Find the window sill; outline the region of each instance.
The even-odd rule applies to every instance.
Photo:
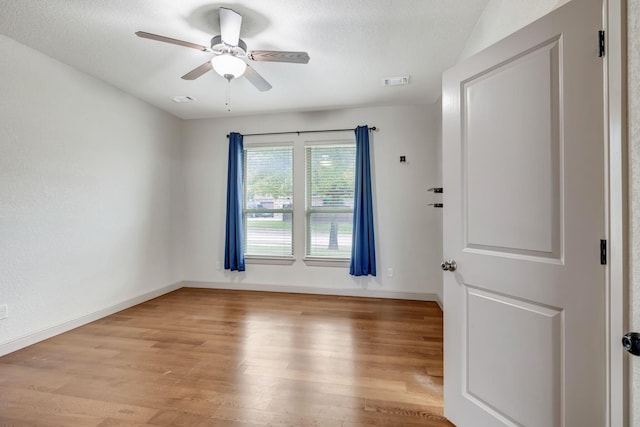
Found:
[[[295,257],[280,257],[258,256],[245,256],[245,263],[248,264],[278,265],[292,265],[295,261]]]
[[[303,260],[307,266],[333,267],[337,267],[350,268],[350,259],[336,259],[316,257],[305,257]]]

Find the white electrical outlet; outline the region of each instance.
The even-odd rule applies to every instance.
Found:
[[[2,305],[0,305],[0,320],[8,318],[8,305],[4,304]]]
[[[387,276],[389,277],[393,277],[394,273],[394,271],[392,267],[389,267],[387,270]]]

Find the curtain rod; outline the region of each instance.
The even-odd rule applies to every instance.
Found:
[[[349,131],[353,131],[356,129],[331,129],[327,130],[313,130],[299,131],[277,132],[260,133],[246,134],[241,135],[243,136],[257,136],[272,135],[293,134],[312,133],[332,132]],[[374,126],[369,128],[369,131],[375,131],[378,129]],[[226,134],[227,138],[229,138],[230,134]]]

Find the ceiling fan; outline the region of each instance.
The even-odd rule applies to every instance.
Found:
[[[212,69],[230,82],[233,78],[237,78],[243,75],[260,91],[268,91],[273,87],[259,74],[241,58],[246,58],[253,61],[261,61],[295,63],[307,64],[310,58],[307,52],[277,51],[258,50],[248,51],[246,43],[239,38],[242,21],[242,16],[229,8],[219,8],[221,34],[211,38],[211,48],[201,45],[163,36],[141,31],[134,33],[140,37],[187,47],[214,54],[213,58],[182,76],[186,80],[195,80]]]

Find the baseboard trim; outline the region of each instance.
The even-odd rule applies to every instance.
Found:
[[[134,297],[114,305],[65,322],[9,341],[5,343],[0,344],[0,356],[2,356],[55,336],[94,321],[115,313],[152,299],[176,290],[183,287],[182,282],[178,282]]]
[[[220,282],[188,281],[182,281],[182,287],[214,289],[237,290],[258,291],[323,295],[349,296],[358,297],[412,300],[436,302],[442,308],[441,302],[437,294],[433,293],[401,292],[396,292],[366,289],[341,289],[314,287],[286,286],[278,285],[238,283]]]

